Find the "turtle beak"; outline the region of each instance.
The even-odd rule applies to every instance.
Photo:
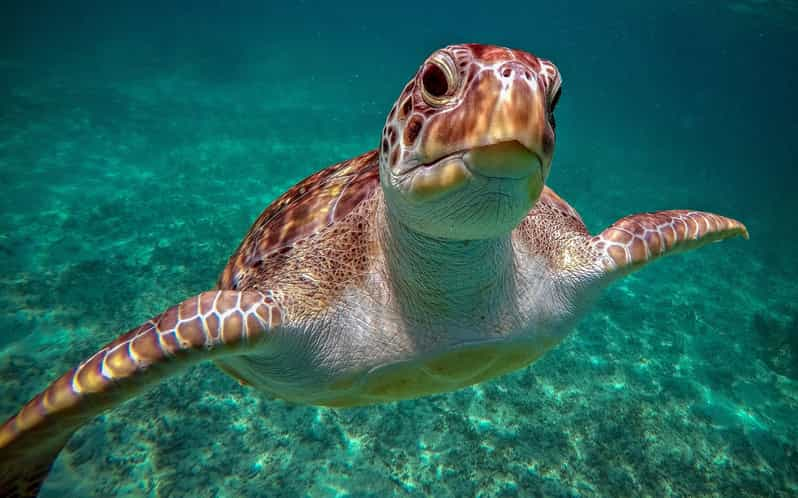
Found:
[[[543,167],[540,157],[533,151],[529,149],[516,140],[512,140],[491,145],[477,147],[470,150],[463,156],[464,161],[470,170],[477,174],[488,177],[518,179],[529,177],[540,173]]]

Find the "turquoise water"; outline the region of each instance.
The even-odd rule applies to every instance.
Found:
[[[35,2],[11,8],[0,22],[0,389],[0,419],[10,415],[48,383],[124,331],[181,299],[211,287],[229,256],[261,210],[296,181],[321,168],[375,147],[388,109],[424,57],[439,46],[464,41],[510,45],[555,61],[566,84],[558,109],[558,143],[549,185],[578,209],[594,233],[627,213],[670,208],[702,209],[734,217],[748,224],[751,241],[729,241],[659,262],[612,286],[566,341],[527,369],[454,393],[376,407],[336,410],[297,406],[256,394],[204,363],[97,418],[75,434],[56,463],[41,496],[738,496],[785,496],[798,494],[798,278],[795,181],[798,6],[795,2],[749,0],[736,2],[618,3],[599,9],[590,2],[563,2],[559,5],[409,4],[390,7],[195,3],[158,7],[83,2],[80,8]]]

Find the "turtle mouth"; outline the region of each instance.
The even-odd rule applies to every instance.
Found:
[[[535,184],[542,183],[544,176],[543,162],[537,154],[515,139],[453,152],[428,163],[417,163],[401,173],[414,196],[427,199],[457,190],[476,177],[492,181],[528,181]]]
[[[467,151],[462,154],[463,161],[471,172],[478,175],[493,178],[522,179],[530,177],[543,169],[543,163],[539,155],[516,140],[512,140],[489,145],[476,147]]]
[[[520,179],[526,178],[543,169],[543,162],[538,154],[525,146],[517,140],[510,140],[482,146],[456,151],[426,163],[419,163],[406,169],[403,173],[409,173],[417,169],[431,170],[440,167],[445,167],[453,163],[461,163],[472,175],[493,178]]]

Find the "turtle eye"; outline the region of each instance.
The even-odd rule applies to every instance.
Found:
[[[427,104],[435,106],[442,105],[449,101],[454,94],[457,88],[456,71],[451,57],[444,53],[439,53],[432,57],[423,67],[420,74],[421,90],[422,97]]]

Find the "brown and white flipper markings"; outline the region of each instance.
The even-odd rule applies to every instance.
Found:
[[[662,256],[683,252],[701,247],[707,244],[738,236],[748,239],[748,232],[745,226],[739,221],[708,212],[681,210],[668,210],[651,213],[642,213],[627,216],[618,220],[600,234],[591,239],[591,244],[598,254],[602,268],[606,273],[614,278],[627,274]]]
[[[3,496],[19,497],[36,495],[54,460],[73,432],[92,417],[133,396],[145,388],[194,363],[227,354],[239,354],[256,348],[267,340],[270,332],[280,326],[284,317],[280,307],[268,292],[209,291],[186,300],[114,340],[88,359],[62,376],[34,398],[0,427],[0,488]]]

